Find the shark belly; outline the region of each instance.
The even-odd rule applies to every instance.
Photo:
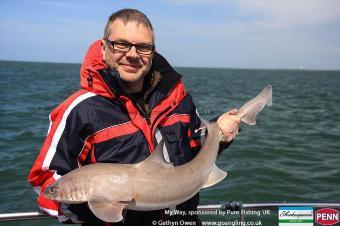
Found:
[[[202,172],[202,169],[194,171],[192,169],[184,168],[181,170],[176,170],[175,167],[167,168],[165,167],[153,172],[145,172],[139,175],[137,174],[134,182],[134,203],[125,207],[128,209],[144,211],[162,209],[177,205],[186,201],[192,197],[201,189],[205,179],[210,172],[209,171]]]

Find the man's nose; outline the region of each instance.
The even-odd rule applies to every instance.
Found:
[[[126,56],[129,57],[134,58],[138,58],[139,56],[139,54],[138,54],[135,46],[131,46],[130,50],[126,53]]]

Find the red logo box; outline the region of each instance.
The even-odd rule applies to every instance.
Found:
[[[322,225],[333,225],[339,222],[339,211],[334,209],[328,208],[324,208],[315,212],[315,222]]]

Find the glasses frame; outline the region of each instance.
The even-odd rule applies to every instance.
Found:
[[[114,51],[122,52],[126,53],[130,51],[133,45],[135,48],[137,53],[141,55],[150,55],[155,51],[155,47],[154,45],[140,44],[133,44],[128,42],[122,41],[114,41],[107,39],[105,39],[106,42],[111,45]],[[128,44],[129,46],[129,48],[125,50],[115,48],[115,44],[119,44],[117,43],[121,43]],[[149,53],[141,52],[139,51],[139,47],[141,47],[142,46],[146,46],[151,47],[151,52]]]

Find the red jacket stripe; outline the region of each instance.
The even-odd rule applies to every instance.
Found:
[[[191,148],[195,148],[200,146],[201,144],[201,140],[199,139],[190,139],[190,142],[189,143]],[[191,138],[192,133],[190,129],[188,131],[188,137]]]
[[[139,129],[132,124],[131,122],[126,122],[128,123],[125,123],[106,128],[90,136],[86,139],[85,144],[83,149],[80,153],[78,162],[82,165],[93,146],[93,144],[98,143],[117,137],[137,132]],[[94,150],[92,150],[91,159],[91,161],[95,161]]]
[[[91,161],[92,165],[93,163],[97,163],[97,161],[95,155],[94,149],[92,149],[91,154]]]
[[[190,121],[190,115],[186,114],[174,114],[168,117],[165,117],[159,124],[159,126],[170,126],[176,123],[180,122],[185,123],[189,123]]]
[[[200,140],[190,140],[190,147],[192,148],[199,147],[201,144]]]

